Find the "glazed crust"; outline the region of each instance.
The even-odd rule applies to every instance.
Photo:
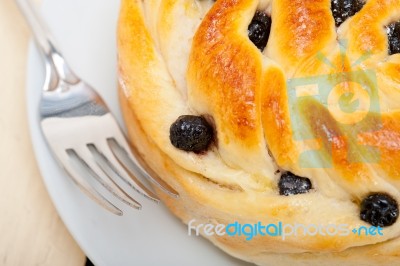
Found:
[[[369,0],[361,11],[341,25],[336,31],[329,0],[218,0],[214,3],[189,0],[123,0],[118,26],[118,52],[120,95],[122,109],[130,137],[150,164],[180,195],[179,200],[160,194],[167,206],[186,224],[193,219],[198,223],[252,223],[320,224],[347,224],[350,229],[369,225],[359,219],[359,202],[370,192],[386,192],[400,202],[399,186],[400,160],[400,117],[398,96],[400,87],[400,55],[388,55],[384,26],[392,21],[400,19],[400,5],[398,1]],[[360,236],[352,234],[345,236],[301,236],[285,238],[258,237],[246,242],[245,237],[208,237],[214,244],[236,257],[262,265],[374,265],[393,265],[400,262],[400,225],[396,223],[383,229],[383,236]],[[211,149],[203,154],[183,152],[172,146],[169,139],[169,126],[180,116],[186,114],[204,115],[214,122],[217,137]],[[373,103],[361,107],[369,111],[367,116],[362,112],[349,116],[330,103],[329,99],[337,99],[345,92],[357,92],[357,85],[352,80],[361,80],[376,89],[379,109],[368,109]],[[298,92],[287,81],[314,80],[314,77],[334,77],[335,89],[328,96],[328,108],[311,97],[290,98]],[[247,38],[247,27],[257,9],[268,10],[273,20],[268,45],[262,54]],[[314,189],[308,193],[288,197],[280,196],[277,189],[278,169],[291,171],[312,181]],[[311,158],[303,155],[308,150],[318,150],[320,160],[331,163],[329,167],[304,167],[304,163],[312,163]],[[357,163],[350,160],[349,151],[355,151],[361,157]],[[351,73],[344,82],[336,82],[342,72]],[[301,93],[311,94],[314,90],[304,87]],[[370,96],[360,93],[360,103],[368,102],[363,97]],[[375,148],[379,158],[365,146]],[[347,39],[346,44],[340,43],[336,39]],[[292,112],[299,112],[298,117],[293,118]],[[374,80],[365,71],[372,71]],[[342,47],[347,47],[345,55]]]

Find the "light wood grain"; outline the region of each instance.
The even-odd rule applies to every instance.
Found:
[[[45,188],[35,160],[29,135],[25,101],[25,88],[27,45],[30,34],[27,27],[24,23],[13,0],[0,0],[0,194],[0,265],[84,265],[85,256],[70,235],[57,214]]]

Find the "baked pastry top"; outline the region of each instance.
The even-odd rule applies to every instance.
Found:
[[[238,257],[264,265],[275,254],[281,263],[287,259],[314,260],[317,264],[326,259],[354,258],[353,262],[377,263],[373,259],[380,255],[390,257],[385,263],[400,262],[400,223],[397,219],[400,194],[400,25],[400,0],[216,0],[123,0],[118,27],[119,80],[123,110],[130,135],[147,160],[182,196],[177,200],[163,198],[169,208],[185,222],[195,218],[200,222],[223,223],[235,222],[254,223],[258,221],[323,225],[346,224],[350,230],[362,226],[378,226],[383,228],[383,235],[303,235],[284,239],[278,238],[258,237],[246,242],[243,238],[209,237],[217,246]]]

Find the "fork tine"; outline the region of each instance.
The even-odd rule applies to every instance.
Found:
[[[120,163],[116,158],[114,154],[111,150],[107,142],[106,141],[98,143],[91,148],[88,148],[93,152],[97,152],[100,156],[104,163],[109,166],[114,173],[116,173],[119,178],[126,184],[142,195],[151,200],[158,203],[160,200],[156,194],[148,188],[126,169],[123,164]]]
[[[61,152],[56,152],[57,157],[61,162],[61,166],[63,167],[67,174],[71,179],[78,187],[82,191],[90,198],[102,207],[110,212],[119,216],[122,216],[123,214],[122,210],[121,210],[103,196],[96,190],[84,179],[83,179],[81,174],[79,174],[73,166],[70,156],[64,150]]]
[[[179,194],[170,186],[159,177],[158,174],[153,171],[142,158],[138,151],[126,141],[125,137],[121,134],[122,135],[117,135],[112,138],[106,139],[111,149],[115,156],[118,160],[132,175],[141,177],[150,181],[155,184],[163,191],[169,195],[178,198]]]
[[[78,158],[82,164],[86,166],[86,168],[91,176],[97,180],[100,184],[112,194],[120,200],[130,206],[136,209],[141,209],[141,204],[135,200],[116,184],[108,174],[102,170],[96,162],[94,156],[88,147],[82,146],[83,147],[78,147],[74,149]]]

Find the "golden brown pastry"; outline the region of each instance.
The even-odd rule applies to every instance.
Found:
[[[118,50],[120,97],[122,109],[131,140],[147,161],[180,195],[179,200],[159,193],[166,205],[185,223],[197,224],[269,224],[298,225],[299,232],[284,236],[256,235],[249,240],[243,235],[203,235],[223,250],[236,257],[261,265],[400,265],[400,225],[398,205],[400,200],[400,22],[400,1],[396,0],[211,0],[123,0],[118,25]],[[310,229],[306,235],[302,225]]]

